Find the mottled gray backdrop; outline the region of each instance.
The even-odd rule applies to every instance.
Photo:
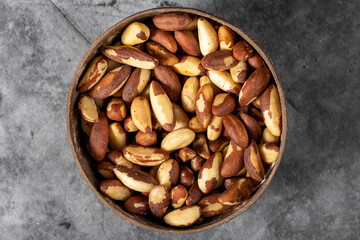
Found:
[[[217,1],[183,0],[179,1],[141,0],[122,1],[118,0],[71,1],[49,0],[0,0],[0,223],[0,239],[238,239],[360,239],[360,227],[360,76],[360,1],[245,1],[241,0]],[[133,13],[150,8],[172,6],[190,7],[210,12],[232,22],[245,30],[262,46],[272,59],[280,75],[288,102],[289,129],[287,147],[276,176],[265,193],[248,211],[224,225],[208,231],[191,235],[166,235],[148,231],[129,224],[105,208],[90,191],[77,169],[68,145],[65,120],[65,106],[68,88],[78,62],[92,41],[114,24]]]

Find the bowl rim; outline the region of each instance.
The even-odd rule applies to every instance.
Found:
[[[199,232],[213,228],[225,223],[236,217],[245,211],[255,203],[265,191],[272,180],[279,166],[285,149],[287,133],[287,111],[285,94],[279,77],[276,71],[273,63],[270,58],[254,39],[239,27],[219,17],[197,9],[181,7],[168,7],[164,8],[154,8],[135,13],[123,19],[101,34],[87,49],[81,59],[76,69],[70,85],[68,92],[66,110],[66,122],[68,139],[71,151],[78,169],[88,186],[101,203],[121,218],[130,223],[142,228],[162,233],[182,234]],[[125,21],[135,21],[147,15],[153,16],[169,12],[182,12],[207,18],[220,24],[225,25],[232,29],[251,45],[260,55],[263,59],[271,72],[279,92],[282,114],[282,132],[280,142],[278,158],[269,171],[267,177],[250,198],[238,206],[232,209],[232,213],[222,219],[204,226],[198,225],[198,228],[178,228],[160,229],[151,225],[146,225],[141,222],[134,220],[119,209],[112,206],[111,201],[107,200],[100,192],[90,181],[79,161],[75,148],[75,144],[72,138],[71,115],[71,111],[75,109],[72,104],[72,95],[81,76],[88,62],[92,59],[91,54],[93,48],[100,45],[105,35],[108,35],[113,32]]]

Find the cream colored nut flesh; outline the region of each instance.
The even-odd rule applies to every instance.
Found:
[[[217,32],[216,31],[207,20],[203,18],[199,18],[198,21],[198,33],[200,49],[203,56],[205,56],[208,54],[217,50],[219,45]]]
[[[192,143],[195,138],[195,133],[191,130],[188,128],[182,128],[171,132],[168,134],[166,136],[162,141],[161,144],[161,149],[167,152],[171,152],[182,148],[187,146]]]
[[[201,215],[200,207],[195,205],[191,205],[193,206],[188,206],[178,209],[174,210],[166,215],[164,217],[164,222],[169,225],[171,226],[178,227],[187,227],[194,224],[200,217]]]
[[[94,99],[93,99],[86,95],[84,95],[80,97],[78,104],[78,108],[80,112],[80,113],[85,120],[89,122],[98,122],[99,118],[98,113],[98,108],[95,103]]]
[[[147,41],[150,35],[150,31],[148,27],[144,24],[139,22],[134,22],[130,24],[129,24],[123,32],[121,38],[121,42],[125,45],[132,46]]]

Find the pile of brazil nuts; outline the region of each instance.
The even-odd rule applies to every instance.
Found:
[[[113,45],[100,48],[101,53],[92,60],[78,84],[77,89],[80,93],[78,104],[83,132],[88,135],[88,151],[97,164],[97,170],[104,179],[98,187],[104,196],[117,201],[127,211],[132,214],[152,217],[174,227],[187,227],[194,224],[199,224],[206,218],[221,214],[242,203],[251,196],[256,186],[264,180],[265,171],[277,158],[279,151],[279,138],[281,134],[281,109],[278,91],[270,72],[260,55],[253,50],[251,46],[227,26],[220,26],[207,19],[182,13],[164,13],[142,22],[133,22],[126,27]]]

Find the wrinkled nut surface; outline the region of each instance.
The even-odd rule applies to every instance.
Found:
[[[135,139],[136,143],[143,146],[152,146],[156,145],[157,141],[157,135],[155,131],[150,132],[148,133],[144,133],[140,131],[136,134]]]
[[[219,27],[218,32],[218,36],[220,48],[222,50],[232,50],[236,42],[237,37],[234,31],[229,28],[229,27],[223,25]]]
[[[194,116],[190,121],[189,123],[189,127],[193,132],[197,133],[201,133],[206,131],[206,128],[203,128],[200,123],[197,117],[198,116]]]
[[[122,89],[122,94],[121,94],[123,101],[129,103],[133,101],[135,97],[137,97],[144,90],[150,79],[151,71],[152,70],[146,69],[136,68],[132,73],[126,82]]]
[[[173,68],[176,72],[185,76],[195,76],[204,75],[206,70],[201,64],[201,60],[200,59],[193,56],[183,56],[179,59],[179,63],[175,64],[172,66]]]
[[[123,147],[127,144],[127,135],[125,131],[119,122],[115,122],[109,125],[109,146],[111,150],[114,150],[121,151]]]
[[[188,196],[188,193],[186,188],[182,185],[178,185],[174,187],[171,190],[170,194],[171,204],[173,208],[179,208],[183,206]]]
[[[253,57],[254,52],[252,48],[246,41],[242,40],[235,44],[234,48],[233,49],[233,53],[235,58],[240,61],[244,61],[248,60],[252,55]]]
[[[152,108],[152,109],[157,120],[160,124],[162,128],[169,132],[173,130],[175,126],[176,122],[175,115],[172,105],[172,104],[168,96],[160,85],[160,84],[155,81],[152,81],[150,85],[150,100]]]
[[[191,168],[194,172],[198,172],[202,169],[201,168],[205,161],[204,160],[204,159],[199,156],[195,156],[197,157],[192,158],[190,162]]]
[[[97,105],[95,103],[94,99],[93,99],[86,95],[82,95],[79,100],[78,104],[78,108],[82,117],[87,121],[92,123],[100,121],[99,120],[98,108]]]
[[[229,189],[234,183],[241,179],[240,177],[234,177],[232,178],[228,178],[224,181],[224,185],[225,189]]]
[[[200,217],[201,215],[201,211],[199,206],[194,205],[192,206],[186,206],[179,209],[174,210],[165,215],[164,220],[165,223],[171,226],[178,227],[187,227],[192,225],[196,223]]]
[[[265,171],[262,162],[258,147],[255,141],[251,139],[251,142],[247,148],[245,149],[244,156],[244,161],[247,172],[251,178],[255,180],[260,182],[264,179]]]
[[[215,193],[216,194],[208,195],[206,196],[199,201],[198,204],[201,210],[201,216],[204,217],[210,217],[218,215],[227,211],[231,209],[234,206],[229,205],[225,205],[219,202],[218,198],[219,196],[219,194]]]
[[[108,150],[109,136],[109,130],[108,121],[104,112],[101,112],[99,116],[99,121],[94,123],[89,136],[89,152],[92,157],[97,161],[99,161],[103,160],[106,154],[107,148]]]
[[[206,128],[210,122],[212,118],[212,112],[211,112],[213,97],[214,96],[212,88],[209,85],[205,85],[201,87],[197,93],[196,98],[195,107],[196,105],[196,115],[199,121],[200,125],[204,128]]]
[[[280,99],[278,91],[276,87],[272,84],[270,84],[268,88],[264,91],[260,98],[260,104],[261,110],[264,120],[264,122],[269,131],[275,136],[280,136],[281,134],[281,129],[282,125],[281,118],[282,114],[281,112]]]
[[[156,186],[158,183],[154,177],[148,173],[145,172],[138,169],[130,169],[124,166],[119,165],[114,168],[114,172],[118,179],[126,186],[130,189],[140,192],[150,192],[154,186]]]
[[[229,72],[225,71],[219,71],[209,70],[208,69],[207,74],[212,83],[224,91],[227,92],[237,95],[239,94],[241,88],[239,84],[233,81],[231,76]]]
[[[190,121],[188,116],[180,106],[172,102],[172,104],[175,116],[176,121],[175,126],[173,130],[176,130],[182,128],[188,128],[189,124],[189,120]]]
[[[169,159],[170,157],[168,153],[158,148],[152,147],[147,147],[139,145],[128,145],[123,148],[123,154],[126,159],[133,163],[143,166],[153,166],[158,165],[165,161]]]
[[[170,204],[170,196],[166,187],[161,185],[158,185],[153,188],[150,192],[149,197],[149,206],[152,213],[156,218],[162,218],[165,214],[167,209]]]
[[[141,96],[139,96],[135,98],[131,104],[130,113],[131,111],[132,120],[135,126],[141,131],[145,133],[148,133],[152,131],[152,127],[151,114],[150,105],[148,101],[145,97]]]
[[[116,165],[119,165],[127,167],[130,169],[135,167],[136,168],[140,166],[135,165],[131,162],[126,159],[123,155],[121,151],[110,151],[107,155],[108,159]]]
[[[80,92],[85,92],[90,89],[100,80],[107,70],[108,64],[104,56],[100,55],[100,56],[95,57],[91,62],[86,72],[79,83],[76,89]]]
[[[262,67],[266,65],[265,64],[261,56],[257,53],[256,52],[253,56],[248,59],[248,63],[251,68],[253,69],[257,69]]]
[[[253,185],[251,180],[247,178],[242,178],[233,183],[234,184],[218,196],[218,198],[219,202],[225,205],[237,205],[246,200],[250,197],[253,191]]]
[[[89,96],[95,99],[104,99],[114,94],[123,86],[130,75],[131,71],[131,67],[126,65],[123,65],[119,67],[114,69],[109,72],[88,92]]]
[[[198,91],[200,87],[198,78],[196,77],[189,77],[185,82],[182,88],[181,95],[181,102],[184,109],[186,111],[190,113],[194,113],[196,110],[196,106],[195,104],[196,100],[196,96]]]
[[[223,127],[222,121],[222,117],[214,116],[213,116],[207,128],[207,137],[210,141],[214,141],[214,140],[218,139],[218,138],[221,134]]]
[[[220,137],[213,141],[209,141],[208,145],[210,150],[213,152],[223,151],[224,148],[229,144],[229,140],[228,138],[224,136],[220,136]]]
[[[173,53],[176,53],[178,49],[178,45],[173,36],[170,32],[161,30],[152,25],[150,25],[150,38],[151,40],[160,44],[164,47],[169,51]]]
[[[279,147],[272,143],[266,143],[264,144],[260,144],[258,147],[262,161],[266,164],[271,164],[275,162],[278,156],[279,152]]]
[[[193,142],[193,147],[197,154],[203,158],[208,159],[210,158],[210,151],[207,142],[206,136],[203,134],[197,134]]]
[[[127,111],[126,110],[126,106],[122,99],[118,98],[112,98],[107,105],[106,110],[106,114],[109,119],[116,121],[122,121],[126,116]]]
[[[234,67],[238,64],[238,60],[236,60],[233,56],[232,51],[228,50],[217,50],[205,56],[202,60],[202,64],[205,68],[209,70],[222,71],[227,70]]]
[[[159,61],[153,57],[138,49],[133,47],[127,46],[105,46],[100,49],[102,53],[103,54],[107,57],[111,59],[120,63],[139,68],[150,69],[154,69],[158,64],[159,66]]]
[[[174,36],[176,40],[179,44],[186,54],[193,56],[200,56],[201,54],[199,43],[197,38],[193,32],[191,31],[183,30],[181,31],[175,31]]]
[[[107,197],[115,200],[124,201],[130,197],[131,195],[131,190],[123,184],[118,180],[105,180],[100,183],[100,187],[99,187],[102,194]]]
[[[171,188],[171,186],[176,184],[179,178],[179,174],[180,170],[178,162],[176,160],[170,159],[161,164],[157,171],[156,178],[160,185],[162,185],[166,187],[169,192]]]
[[[262,132],[261,126],[259,124],[256,120],[256,119],[245,113],[241,112],[240,115],[240,117],[246,128],[248,135],[249,139],[253,139],[257,142],[259,142],[261,138]]]
[[[224,128],[229,135],[232,141],[238,145],[243,148],[245,148],[248,146],[249,140],[248,134],[244,125],[239,118],[238,118],[232,114],[229,114],[225,116],[224,115],[223,120]]]
[[[249,69],[247,63],[243,61],[239,61],[234,67],[230,68],[230,73],[233,80],[234,81],[238,83],[243,83],[245,82],[247,78],[249,73]]]
[[[171,152],[182,148],[187,146],[192,143],[195,138],[195,134],[191,129],[187,128],[182,128],[175,130],[166,135],[166,137],[162,139],[161,145],[161,149],[167,152]]]
[[[132,214],[138,215],[141,216],[147,216],[150,210],[148,200],[146,197],[142,196],[138,195],[140,196],[133,196],[129,198],[125,201],[124,206],[125,210]]]
[[[257,120],[261,127],[265,126],[264,119],[262,114],[261,111],[254,107],[250,106],[249,109],[249,113],[248,111],[249,115],[250,115]]]
[[[279,138],[278,136],[274,136],[269,130],[268,128],[265,128],[262,134],[261,144],[262,143],[274,143],[276,146],[279,142]]]
[[[168,96],[170,100],[175,102],[179,100],[180,100],[182,87],[178,77],[177,75],[171,68],[164,66],[159,65],[154,69],[154,73],[156,78],[160,84],[161,86]]]
[[[193,149],[186,147],[182,148],[181,148],[178,153],[179,158],[185,163],[186,162],[187,162],[192,159],[196,157],[197,154],[196,153]]]
[[[259,109],[260,109],[260,97],[257,97],[252,103],[253,106]]]
[[[220,93],[215,96],[212,106],[212,114],[219,117],[222,117],[226,115],[231,113],[235,108],[236,104],[236,100],[235,99],[231,94],[225,93]]]
[[[152,19],[155,26],[160,29],[166,31],[172,31],[181,30],[183,29],[192,22],[192,21],[191,17],[187,14],[185,13],[173,12],[171,13],[164,13],[153,17]]]
[[[199,173],[198,178],[198,185],[200,190],[205,194],[207,194],[211,192],[217,184],[220,178],[220,170],[222,162],[222,154],[219,152],[217,152],[211,156],[203,165]]]
[[[146,45],[146,49],[147,53],[157,59],[161,65],[168,66],[172,66],[177,63],[179,62],[179,60],[177,56],[169,51],[164,47],[160,44],[155,42],[147,42]]]
[[[133,118],[132,120],[132,116],[130,116],[126,118],[123,123],[124,123],[124,129],[128,132],[134,132],[139,130],[134,123]]]
[[[181,165],[180,170],[180,184],[184,185],[186,187],[190,187],[194,182],[194,174],[191,169],[190,169],[184,165]]]
[[[200,17],[198,20],[198,25],[197,23],[198,28],[198,32],[199,44],[202,55],[205,56],[212,52],[216,51],[217,50],[219,45],[218,40],[217,32],[216,31],[208,21],[204,18]]]
[[[195,181],[192,185],[189,190],[187,199],[186,200],[186,206],[194,205],[198,203],[204,195],[202,191],[199,189],[197,181]]]
[[[142,43],[148,40],[148,39],[150,35],[150,31],[148,27],[144,24],[139,22],[133,22],[126,27],[122,34],[121,38],[121,42],[125,45],[131,46]]]
[[[259,97],[264,90],[266,88],[270,81],[270,71],[265,67],[261,67],[263,68],[256,69],[245,82],[242,87],[239,96],[239,105],[242,106],[248,105],[258,97]]]
[[[226,178],[234,176],[244,167],[244,149],[239,146],[232,141],[230,141],[230,144],[221,167],[221,176],[222,176]]]
[[[97,166],[97,170],[101,176],[102,176],[106,179],[114,179],[115,177],[115,175],[113,171],[114,167],[114,164],[108,161],[100,161]]]

